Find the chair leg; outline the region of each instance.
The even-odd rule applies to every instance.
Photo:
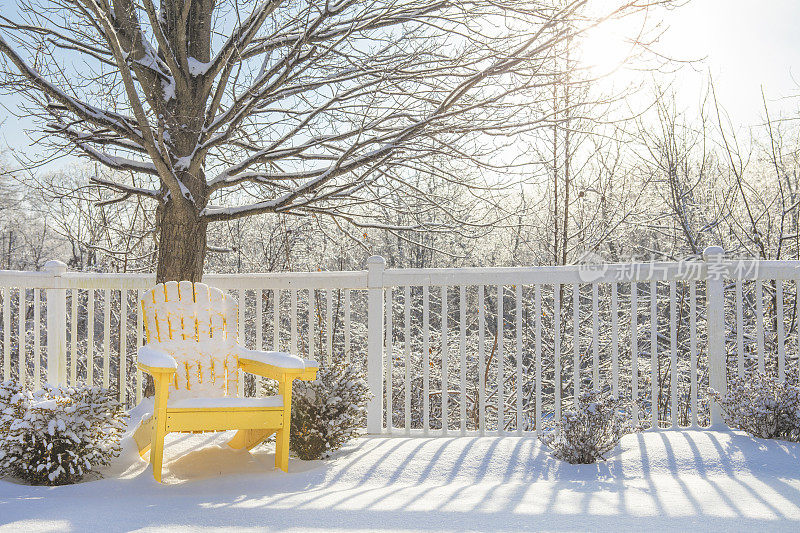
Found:
[[[234,449],[243,449],[250,450],[262,442],[277,430],[273,429],[245,429],[237,431],[237,432],[232,439],[228,442],[228,446]]]
[[[163,460],[165,433],[156,431],[154,435],[152,446],[150,453],[150,460],[152,467],[154,479],[161,483]]]
[[[152,433],[153,436],[150,454],[150,460],[153,471],[153,475],[156,481],[161,482],[164,445],[164,440],[167,433],[166,422],[166,407],[168,395],[168,382],[166,378],[155,379],[156,385],[156,393],[154,405],[154,427]]]
[[[138,449],[140,457],[143,457],[146,452],[150,449],[153,439],[154,417],[151,416],[149,419],[142,421],[134,433],[133,437]]]
[[[276,432],[276,443],[275,466],[288,473],[288,460],[291,423],[292,383],[292,379],[285,376],[279,382],[279,393],[282,397],[283,403],[283,407],[282,428]]]
[[[289,436],[290,436],[289,428],[286,427],[276,432],[276,444],[275,463],[275,467],[280,469],[288,473]]]

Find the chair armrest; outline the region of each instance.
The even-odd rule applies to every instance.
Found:
[[[289,370],[301,370],[305,369],[305,361],[299,357],[285,352],[252,350],[239,346],[239,358],[267,364],[276,367]]]
[[[137,365],[142,371],[154,376],[157,374],[171,374],[176,372],[177,368],[177,364],[174,358],[166,352],[160,349],[147,345],[140,347],[137,356]]]
[[[239,367],[246,372],[278,380],[287,377],[292,379],[311,380],[316,379],[316,373],[319,365],[314,361],[306,360],[288,353],[280,352],[250,350],[239,346]]]

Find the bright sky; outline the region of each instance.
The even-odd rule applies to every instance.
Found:
[[[761,86],[763,85],[771,113],[796,114],[800,100],[785,98],[800,94],[800,35],[797,31],[797,22],[800,18],[800,3],[796,0],[696,0],[671,13],[668,22],[670,27],[663,39],[663,49],[673,57],[685,59],[706,57],[705,61],[695,68],[702,71],[693,76],[690,69],[683,73],[678,92],[688,102],[699,97],[698,90],[705,71],[710,71],[715,83],[717,94],[735,125],[749,125],[759,122],[762,116]]]
[[[679,59],[705,59],[700,63],[683,67],[678,74],[674,86],[684,107],[691,109],[699,102],[706,73],[710,72],[714,79],[719,99],[728,112],[734,125],[744,127],[760,122],[762,115],[761,88],[763,84],[772,116],[797,114],[799,100],[787,98],[800,93],[800,36],[795,27],[800,17],[800,0],[694,0],[670,13],[666,22],[669,27],[657,49],[671,57]],[[0,143],[21,152],[29,150],[29,142],[22,130],[30,124],[12,118],[4,107],[14,108],[18,101],[12,97],[2,97],[0,109],[1,130]],[[15,0],[0,0],[0,9],[5,13],[14,12]],[[606,47],[613,50],[615,46],[613,32],[608,32],[597,40],[611,39]],[[47,169],[56,169],[60,163],[49,164]]]

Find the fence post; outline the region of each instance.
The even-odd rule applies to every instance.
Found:
[[[61,288],[46,289],[47,312],[46,327],[47,366],[47,382],[52,385],[67,385],[66,372],[66,290]],[[67,264],[57,260],[51,260],[44,264],[44,270],[52,274],[57,281],[67,270]]]
[[[367,377],[368,384],[372,397],[367,406],[367,430],[369,434],[380,434],[382,429],[383,409],[383,341],[384,319],[383,274],[385,267],[385,259],[380,256],[372,256],[367,260],[368,274],[367,280],[368,294],[368,344]]]
[[[706,264],[707,304],[707,326],[710,387],[722,394],[726,392],[726,355],[724,301],[724,281],[723,276],[725,272],[724,253],[723,248],[716,246],[708,246],[703,252],[703,257]],[[711,408],[711,427],[723,425],[720,408],[716,402],[712,401]]]

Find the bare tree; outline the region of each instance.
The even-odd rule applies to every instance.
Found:
[[[208,224],[263,213],[329,216],[360,227],[386,227],[371,208],[397,189],[418,200],[427,199],[406,180],[409,173],[422,172],[467,186],[480,186],[438,163],[444,158],[465,157],[479,167],[492,168],[491,157],[514,143],[514,135],[549,122],[543,106],[549,87],[565,79],[547,60],[551,50],[587,27],[612,17],[648,8],[653,1],[620,0],[597,16],[587,17],[586,0],[540,1],[500,0],[447,1],[395,0],[264,0],[260,1],[162,0],[19,0],[19,21],[0,15],[3,87],[27,98],[22,113],[37,118],[43,133],[39,141],[59,150],[70,150],[113,169],[129,171],[144,177],[137,184],[94,176],[92,181],[117,191],[121,200],[137,195],[158,202],[158,279],[201,279],[205,256]],[[416,217],[407,230],[427,229],[424,217]]]
[[[675,94],[656,87],[655,103],[650,115],[639,117],[637,137],[643,146],[639,168],[643,184],[648,184],[655,190],[645,214],[651,218],[649,224],[645,224],[652,241],[647,243],[649,254],[663,254],[668,257],[677,258],[688,255],[699,256],[704,246],[711,242],[720,242],[718,228],[729,204],[730,188],[719,180],[718,160],[712,152],[713,142],[709,129],[706,102],[702,101],[695,118],[689,121],[685,115],[677,110]],[[713,190],[722,198],[721,206],[708,201],[708,190]],[[657,248],[655,242],[661,243]]]
[[[126,202],[121,202],[117,193],[99,185],[91,183],[90,179],[98,176],[106,180],[119,180],[123,172],[82,165],[77,165],[40,178],[30,178],[31,187],[30,196],[40,216],[48,218],[51,231],[64,241],[69,249],[67,262],[72,269],[112,272],[150,271],[155,262],[154,205],[137,196]],[[138,181],[136,177],[128,175],[129,180],[134,184]]]

